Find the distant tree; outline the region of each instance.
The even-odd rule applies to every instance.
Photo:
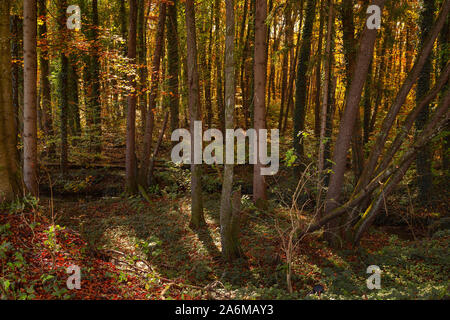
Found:
[[[39,35],[41,43],[39,60],[40,70],[40,83],[42,95],[42,99],[41,103],[43,112],[43,128],[44,134],[47,139],[53,135],[53,122],[51,102],[51,92],[50,77],[49,58],[47,32],[47,17],[46,0],[38,0],[38,12],[39,16],[42,20],[42,22],[39,26]],[[49,146],[48,154],[54,154],[54,146],[52,142]]]
[[[432,157],[430,145],[425,145],[419,152],[416,159],[418,194],[419,201],[424,204],[428,203],[431,195],[432,195],[432,178],[431,165]],[[421,44],[425,41],[433,25],[435,9],[435,0],[427,0],[422,2],[424,8],[421,13],[420,22],[420,34]],[[430,80],[432,69],[432,58],[430,55],[426,60],[418,79],[416,93],[416,103],[420,104],[421,100],[430,88]],[[430,106],[426,105],[421,111],[416,121],[416,129],[418,135],[424,128],[429,118],[430,112]]]
[[[301,46],[297,68],[295,99],[294,124],[293,140],[296,152],[301,161],[304,153],[303,142],[303,132],[305,129],[306,103],[307,95],[309,86],[308,81],[308,72],[311,49],[311,40],[315,14],[316,1],[312,0],[308,0],[307,3],[305,21],[302,31],[302,35]]]
[[[440,37],[440,69],[442,73],[445,69],[447,64],[450,59],[450,45],[449,47],[450,39],[450,16],[449,16],[441,32]],[[443,138],[442,147],[442,166],[447,176],[450,175],[450,123],[446,127],[447,135]],[[447,80],[444,91],[449,88],[449,81]],[[443,94],[441,98],[443,98]]]
[[[163,51],[164,35],[166,15],[166,5],[163,1],[159,7],[159,11],[158,24],[155,39],[156,41],[151,70],[151,83],[149,103],[147,112],[144,139],[144,147],[142,159],[142,163],[139,183],[145,188],[148,184],[149,171],[150,165],[151,149],[154,126],[155,121],[154,118],[154,114],[156,107],[160,75],[161,60],[163,55]]]
[[[60,114],[60,135],[61,139],[60,156],[60,167],[62,175],[66,175],[68,168],[68,134],[67,130],[68,124],[68,120],[69,104],[68,100],[69,96],[68,91],[68,84],[69,62],[65,46],[66,36],[66,18],[67,0],[59,0],[58,7],[58,22],[59,40],[62,46],[62,50],[60,52],[60,61],[61,65],[59,75],[58,87]]]
[[[92,117],[93,123],[92,122],[93,129],[90,136],[93,149],[96,153],[101,152],[102,145],[101,142],[102,135],[101,120],[101,103],[100,80],[100,58],[99,51],[100,47],[99,42],[99,25],[98,4],[98,0],[92,0],[92,27],[90,31],[91,50],[90,53],[90,62],[91,84],[90,82],[91,87],[89,101],[90,112],[92,113]]]
[[[120,29],[121,35],[124,41],[125,41],[124,50],[124,54],[126,57],[127,53],[127,47],[126,42],[128,38],[127,22],[127,18],[126,1],[128,0],[119,0],[120,4],[119,14],[120,20]]]

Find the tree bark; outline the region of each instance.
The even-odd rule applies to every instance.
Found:
[[[225,260],[230,261],[241,256],[242,252],[239,242],[239,230],[235,230],[239,227],[240,203],[240,192],[232,195],[233,177],[233,164],[224,164],[224,170],[221,199],[220,216],[222,254]],[[234,10],[234,0],[226,0],[226,29],[225,52],[225,125],[226,129],[234,129],[235,88],[235,73],[234,50],[235,27]]]
[[[63,45],[63,49],[60,53],[60,58],[61,68],[59,73],[58,86],[58,90],[60,109],[60,169],[63,176],[67,175],[68,151],[68,134],[67,130],[69,106],[68,103],[68,64],[69,64],[65,46],[66,40],[66,16],[67,0],[60,0],[58,10],[58,29],[60,33],[60,40]]]
[[[201,178],[201,165],[194,163],[195,152],[194,137],[194,131],[195,121],[201,120],[199,94],[199,78],[197,62],[197,48],[194,0],[186,0],[185,7],[185,11],[187,40],[187,56],[188,78],[188,88],[189,96],[188,100],[191,138],[191,221],[190,223],[191,227],[197,228],[206,223],[204,219],[203,212]]]
[[[314,121],[314,133],[316,137],[320,137],[321,131],[321,110],[320,98],[321,94],[321,77],[322,55],[323,29],[324,21],[324,0],[320,3],[319,33],[317,53],[317,58],[315,74],[316,87],[315,98]]]
[[[40,84],[42,91],[42,99],[43,121],[44,136],[48,139],[53,136],[53,123],[51,103],[51,89],[49,77],[50,76],[49,59],[48,47],[47,32],[47,19],[46,0],[39,0],[38,5],[38,13],[42,20],[43,20],[39,27],[39,36],[42,43],[40,47]],[[51,143],[48,150],[48,154],[53,154],[54,152],[53,143]]]
[[[147,80],[148,76],[147,63],[147,51],[146,30],[145,7],[146,0],[138,0],[138,11],[137,34],[137,52],[139,68],[139,108],[141,112],[141,130],[144,134],[146,125],[147,107]]]
[[[418,199],[423,204],[428,204],[432,195],[432,181],[431,162],[432,160],[431,149],[429,145],[425,145],[418,153],[416,160],[417,179],[418,191]],[[416,103],[419,104],[423,96],[429,91],[430,85],[430,80],[432,69],[431,54],[426,60],[418,78],[416,93]],[[429,33],[433,25],[435,6],[435,0],[428,0],[424,2],[424,9],[421,14],[420,31],[420,39],[422,43],[425,40]],[[421,110],[416,120],[416,134],[420,134],[424,127],[429,117],[430,111],[430,105],[426,104]]]
[[[441,72],[443,72],[450,59],[450,50],[449,46],[450,38],[450,16],[449,16],[440,34],[440,66]],[[449,169],[450,171],[450,135],[448,134],[442,139],[442,168],[446,176],[450,175]],[[445,85],[445,89],[448,89],[450,81],[448,79]],[[449,123],[444,131],[450,132],[450,124]]]
[[[293,136],[294,146],[297,156],[302,163],[304,154],[303,139],[303,132],[305,128],[306,104],[308,90],[309,86],[307,73],[309,66],[311,47],[311,43],[312,33],[315,16],[315,11],[316,1],[308,0],[306,10],[305,23],[302,30],[302,41],[297,68],[296,82],[295,101],[294,124]],[[296,167],[297,169],[297,175],[300,173],[301,165]]]
[[[24,150],[24,163],[23,172],[24,182],[28,192],[34,196],[38,196],[37,145],[37,49],[36,51],[37,43],[37,5],[36,0],[27,0],[23,2],[24,9],[24,132],[23,136]]]
[[[148,184],[148,177],[151,152],[151,148],[154,126],[154,114],[157,100],[160,74],[161,59],[163,55],[164,32],[166,15],[166,4],[161,2],[159,9],[159,13],[157,31],[155,38],[156,40],[151,72],[151,85],[149,103],[149,107],[147,112],[144,139],[144,146],[140,176],[140,184],[145,188]]]
[[[327,122],[329,122],[328,127],[331,129],[332,114],[330,106],[332,102],[331,96],[335,95],[330,93],[335,91],[332,87],[332,65],[334,60],[332,56],[332,49],[334,34],[334,7],[333,0],[330,0],[328,4],[329,7],[326,45],[325,66],[325,75],[323,93],[323,101],[320,116],[320,132],[319,149],[318,172],[322,175],[325,168],[326,152],[326,146],[331,144],[325,140],[331,137],[331,130],[327,133]],[[321,195],[322,189],[322,179],[320,176],[319,183],[319,192]],[[319,213],[319,219],[321,216]]]
[[[167,31],[168,66],[169,77],[168,81],[169,93],[170,117],[170,126],[172,132],[179,127],[179,82],[178,78],[179,70],[178,36],[177,17],[177,0],[173,0],[173,4],[168,4]]]
[[[8,0],[0,2],[0,135],[3,139],[0,139],[0,202],[13,200],[20,193],[19,182],[19,162],[17,148],[16,144],[17,140],[17,129],[14,110],[12,92],[11,61],[11,48],[10,41],[11,37],[10,28],[10,13],[11,1]]]
[[[220,13],[221,0],[215,0],[215,54],[216,76],[216,92],[217,110],[219,117],[220,128],[224,133],[225,124],[225,120],[223,90],[223,83],[222,79],[223,75],[223,71],[221,61],[222,51],[220,45],[220,29],[221,31],[220,21],[221,11]]]
[[[350,86],[347,93],[344,112],[341,121],[339,131],[334,150],[332,173],[326,198],[326,205],[325,210],[326,214],[330,213],[338,205],[342,190],[346,165],[347,154],[349,149],[355,123],[359,110],[359,106],[362,91],[367,75],[369,66],[372,59],[375,42],[377,34],[377,29],[369,30],[366,25],[361,36],[360,45]],[[382,11],[385,0],[374,0],[370,4],[378,5]],[[328,239],[335,245],[336,237]],[[329,228],[334,228],[334,225],[330,225]]]
[[[128,93],[127,129],[126,138],[126,182],[127,192],[134,194],[137,192],[136,172],[137,168],[135,150],[135,136],[136,104],[136,80],[134,75],[128,75],[129,86],[134,89]],[[128,56],[131,64],[135,64],[136,54],[136,39],[137,17],[137,0],[130,0],[129,28],[128,41]]]
[[[369,182],[378,162],[379,157],[383,150],[390,130],[396,119],[396,117],[407,97],[413,85],[417,79],[433,47],[434,42],[443,26],[446,20],[450,10],[450,0],[446,0],[443,4],[439,15],[434,25],[427,38],[423,43],[423,47],[418,55],[415,63],[401,87],[392,105],[384,119],[376,141],[366,162],[362,173],[354,192],[357,193]]]
[[[255,36],[254,59],[254,79],[255,83],[254,94],[254,128],[257,132],[258,140],[260,139],[259,134],[259,129],[265,129],[265,124],[266,112],[265,108],[267,67],[266,51],[267,41],[267,27],[265,23],[267,16],[267,4],[266,0],[256,0],[255,15]],[[262,164],[260,163],[258,155],[258,162],[254,165],[253,178],[253,201],[258,204],[260,200],[267,200],[265,179],[261,172]]]

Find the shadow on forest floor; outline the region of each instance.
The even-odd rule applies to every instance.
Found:
[[[94,250],[112,249],[123,253],[130,261],[145,260],[154,271],[154,275],[181,282],[192,287],[204,287],[219,280],[228,292],[232,292],[234,298],[245,298],[288,299],[309,298],[308,293],[316,283],[323,283],[329,298],[399,298],[436,296],[441,297],[447,294],[449,264],[445,260],[449,236],[436,240],[421,239],[419,243],[399,238],[381,231],[373,231],[363,239],[361,249],[357,252],[348,247],[341,250],[332,250],[315,234],[299,245],[292,263],[294,294],[288,295],[286,288],[286,269],[285,256],[280,247],[280,238],[275,226],[276,219],[282,228],[288,224],[287,213],[279,208],[263,212],[253,210],[244,212],[241,234],[241,243],[246,257],[231,264],[222,261],[220,253],[219,197],[207,193],[204,198],[206,226],[197,230],[189,228],[190,200],[186,197],[153,196],[150,203],[140,198],[109,198],[93,201],[55,201],[57,223],[77,230]],[[378,292],[368,290],[366,286],[366,267],[372,264],[380,265],[384,273],[383,283],[390,286]],[[203,296],[201,292],[188,287],[183,289],[188,296]],[[422,279],[430,279],[426,284]]]

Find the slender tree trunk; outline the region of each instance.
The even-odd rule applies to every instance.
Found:
[[[220,0],[215,0],[215,54],[216,76],[216,92],[217,110],[219,117],[220,129],[224,132],[225,123],[223,90],[223,86],[222,75],[223,71],[221,61],[222,51],[220,45],[220,32],[221,28],[220,21],[221,14],[220,10],[221,2]]]
[[[267,42],[267,27],[265,23],[267,16],[267,4],[266,0],[256,0],[255,25],[255,36],[254,59],[254,79],[255,83],[254,96],[254,128],[257,132],[258,140],[260,139],[259,134],[259,129],[265,129],[266,105],[265,107],[266,89],[267,67],[266,50]],[[267,200],[265,179],[261,172],[261,168],[263,167],[258,156],[258,162],[254,165],[253,178],[253,201],[258,204],[260,200]]]
[[[286,49],[283,53],[282,66],[281,93],[280,114],[279,112],[278,127],[279,131],[283,130],[282,129],[282,125],[284,113],[287,108],[288,103],[287,102],[288,81],[289,73],[289,56],[291,53],[292,42],[293,38],[292,17],[292,5],[289,1],[286,5],[285,13],[284,17],[285,21],[284,40],[284,46]]]
[[[24,132],[23,136],[24,150],[24,163],[23,172],[24,182],[28,192],[35,196],[38,196],[37,150],[37,52],[36,48],[37,44],[36,38],[37,34],[37,5],[36,0],[28,0],[23,2],[24,8]]]
[[[39,11],[38,13],[42,20],[43,18],[43,23],[39,25],[39,33],[40,39],[42,43],[40,47],[40,60],[39,62],[41,70],[40,71],[40,84],[42,91],[42,99],[43,121],[44,136],[48,139],[53,136],[53,123],[51,103],[51,90],[49,76],[50,76],[49,59],[47,37],[47,19],[46,0],[39,0],[38,7]],[[49,145],[48,154],[54,154],[53,142]]]
[[[60,112],[60,137],[61,141],[60,150],[60,169],[63,176],[67,175],[68,163],[68,131],[67,133],[69,107],[68,100],[68,66],[69,62],[65,48],[60,52],[60,59],[61,67],[59,75],[58,84]],[[65,43],[66,39],[66,12],[67,4],[66,0],[60,0],[58,11],[58,26],[60,34],[60,39],[61,43]]]
[[[220,214],[221,236],[222,254],[225,259],[230,261],[241,256],[242,252],[239,242],[239,230],[235,228],[239,228],[240,202],[240,194],[232,196],[233,176],[233,164],[225,164],[222,189]],[[233,0],[226,0],[226,30],[225,53],[225,123],[226,129],[234,130],[235,85],[234,40],[235,36],[234,5]]]
[[[207,122],[208,128],[212,128],[212,119],[213,115],[212,104],[211,94],[212,74],[212,44],[213,40],[212,33],[212,21],[210,26],[208,46],[205,58],[205,62],[204,79],[204,90],[205,106],[207,117]]]
[[[320,137],[321,131],[321,110],[320,106],[321,84],[321,76],[322,54],[323,28],[324,20],[324,13],[323,6],[325,0],[321,1],[320,10],[319,34],[318,43],[317,55],[316,72],[315,78],[316,82],[315,107],[314,112],[315,117],[314,118],[314,132],[316,137]],[[326,79],[325,82],[326,84]]]
[[[346,66],[346,96],[348,93],[348,89],[350,88],[353,72],[354,73],[357,44],[355,37],[355,31],[353,9],[353,0],[344,0],[342,5],[341,18],[342,16],[343,35],[344,55]],[[352,156],[352,168],[354,172],[356,182],[361,174],[364,160],[363,149],[363,140],[360,115],[358,110],[356,117],[355,126],[351,140]]]
[[[238,53],[239,51],[239,55],[236,59],[239,61],[239,64],[236,68],[236,76],[239,75],[239,84],[241,92],[242,102],[242,115],[243,119],[242,127],[245,128],[247,127],[247,114],[246,110],[247,106],[247,84],[244,79],[244,72],[245,70],[248,47],[248,28],[246,37],[246,27],[248,19],[247,18],[248,14],[249,0],[245,0],[243,4],[243,10],[240,29],[238,42],[239,46]]]
[[[101,105],[100,82],[100,63],[99,50],[100,48],[98,43],[99,39],[98,34],[99,23],[98,8],[98,0],[92,0],[92,11],[91,50],[91,63],[90,67],[91,71],[92,83],[90,102],[91,111],[93,116],[93,129],[91,133],[91,143],[95,152],[100,153],[102,146],[101,141],[102,137],[101,120]]]
[[[300,46],[300,38],[301,34],[299,31],[297,38],[297,42],[295,48],[292,46],[290,52],[290,73],[288,85],[287,102],[286,110],[283,123],[282,130],[283,134],[286,131],[288,118],[289,114],[292,113],[292,109],[294,102],[293,103],[294,87],[294,80],[296,76],[296,71]],[[303,15],[303,8],[304,0],[301,0],[300,5],[300,24],[299,29],[302,25]],[[291,38],[293,40],[293,34]]]
[[[366,144],[368,142],[370,133],[370,125],[372,113],[372,81],[373,76],[372,65],[372,61],[369,67],[369,73],[367,79],[367,80],[364,91],[363,106],[364,110],[363,115],[364,115],[363,120],[363,144]]]
[[[188,78],[188,88],[189,96],[188,100],[191,138],[191,221],[190,223],[191,227],[197,228],[206,223],[204,219],[203,212],[201,178],[201,165],[195,163],[196,152],[194,142],[194,133],[195,121],[201,120],[199,94],[199,78],[197,62],[197,43],[195,19],[195,11],[194,0],[186,0],[185,7],[186,29]]]
[[[450,40],[450,17],[447,17],[447,21],[440,34],[440,61],[441,67],[440,65],[441,73],[445,68],[447,63],[450,59],[450,50],[449,46]],[[450,175],[450,135],[448,134],[443,138],[442,145],[442,168],[446,176]],[[447,80],[444,89],[444,93],[449,87],[449,81]],[[450,132],[450,124],[447,124],[445,131]]]
[[[418,153],[416,160],[417,175],[418,193],[419,201],[423,204],[429,203],[430,198],[432,195],[432,181],[431,162],[432,160],[431,149],[429,145],[425,145]],[[426,60],[418,79],[416,94],[416,103],[420,103],[421,99],[430,90],[430,84],[432,68],[432,58],[431,54]],[[423,1],[424,9],[421,14],[420,31],[420,38],[422,43],[424,42],[430,31],[433,26],[435,7],[434,0]],[[430,112],[430,106],[426,105],[419,114],[416,120],[416,134],[420,134],[427,122]]]
[[[20,193],[19,182],[19,162],[16,144],[17,140],[17,129],[14,110],[12,93],[11,60],[11,48],[10,41],[11,37],[10,28],[10,13],[11,1],[7,0],[0,2],[0,136],[2,137],[0,140],[0,202],[13,200]]]
[[[386,69],[386,63],[387,59],[386,54],[387,41],[384,39],[382,46],[380,57],[381,57],[381,62],[378,68],[378,75],[375,87],[377,92],[376,91],[376,96],[374,105],[374,109],[371,116],[370,125],[369,127],[368,136],[374,131],[378,110],[383,98],[385,89],[384,88],[385,77]]]
[[[127,15],[126,4],[127,0],[119,0],[120,2],[120,7],[119,11],[120,17],[120,31],[123,39],[125,43],[123,46],[124,50],[124,54],[126,57],[128,52],[127,45],[128,34],[127,25]]]
[[[69,108],[68,117],[69,115],[68,121],[71,134],[77,136],[81,135],[81,129],[79,107],[78,80],[78,75],[76,65],[76,57],[72,56],[69,60],[68,73],[68,102]]]
[[[11,53],[12,59],[16,62],[12,64],[12,99],[15,117],[14,118],[16,128],[18,132],[23,136],[23,132],[22,127],[23,119],[22,117],[23,113],[20,104],[20,95],[19,93],[21,85],[23,86],[23,80],[20,79],[23,77],[23,68],[20,62],[23,53],[21,44],[23,37],[23,21],[18,15],[10,16],[10,26],[12,39],[11,40]],[[13,144],[17,145],[17,134],[16,137],[16,142]]]
[[[146,125],[144,139],[144,146],[141,171],[140,174],[140,184],[144,187],[146,187],[148,183],[148,175],[150,162],[152,138],[153,137],[154,121],[154,110],[156,107],[160,74],[161,58],[163,55],[164,32],[166,15],[166,4],[161,2],[159,9],[159,16],[156,37],[155,50],[153,56],[152,66],[151,85],[148,111],[146,119]]]
[[[135,126],[136,115],[136,81],[135,76],[129,74],[128,78],[130,87],[134,89],[128,93],[127,129],[126,138],[126,181],[127,191],[130,193],[136,193],[137,189],[136,174],[137,168],[135,150],[135,131],[136,125]],[[129,28],[128,41],[128,58],[130,59],[130,63],[134,64],[136,57],[136,39],[137,17],[137,0],[130,0]]]
[[[167,31],[168,66],[169,77],[168,81],[169,91],[170,119],[170,126],[172,132],[179,127],[179,82],[178,78],[179,72],[179,64],[178,41],[177,12],[177,0],[173,0],[173,4],[168,4]]]
[[[311,47],[311,43],[312,31],[314,22],[316,1],[312,0],[308,0],[306,10],[305,23],[302,30],[302,43],[297,67],[296,90],[295,97],[294,126],[293,135],[294,147],[298,157],[302,162],[304,152],[302,134],[305,128],[306,104],[307,94],[309,86],[307,73],[309,66]],[[297,171],[298,175],[301,172]],[[297,166],[299,169],[301,166]]]
[[[325,162],[325,140],[327,117],[329,110],[328,101],[329,103],[329,93],[331,90],[331,72],[332,66],[331,62],[332,58],[331,56],[333,31],[334,17],[334,7],[333,0],[330,0],[328,3],[329,8],[328,17],[327,37],[326,41],[325,72],[325,76],[323,94],[323,102],[320,117],[321,120],[320,125],[319,157],[318,164],[318,170],[320,174],[323,171]],[[321,191],[321,187],[319,190]]]
[[[139,88],[139,108],[141,112],[141,130],[144,134],[145,130],[147,111],[147,80],[148,76],[147,63],[147,51],[146,30],[145,7],[146,0],[138,0],[138,40],[137,51],[139,67],[139,81],[140,79]]]

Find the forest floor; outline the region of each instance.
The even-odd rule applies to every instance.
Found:
[[[428,237],[422,228],[411,226],[376,226],[363,238],[360,249],[355,250],[350,247],[330,249],[317,232],[300,241],[293,253],[292,266],[293,294],[288,294],[286,282],[287,263],[283,243],[286,239],[282,231],[290,230],[289,210],[276,202],[270,202],[269,209],[261,211],[254,207],[248,197],[243,196],[241,243],[245,256],[231,264],[222,261],[220,253],[219,202],[218,182],[211,177],[206,178],[204,199],[206,226],[198,230],[189,228],[190,204],[187,190],[190,180],[177,169],[160,171],[156,176],[167,181],[177,178],[176,183],[152,189],[144,196],[128,197],[122,194],[113,196],[115,183],[121,184],[123,177],[100,170],[88,169],[73,173],[69,180],[53,182],[55,196],[41,198],[39,203],[30,199],[17,203],[4,214],[0,214],[0,256],[1,264],[0,285],[2,298],[17,299],[266,299],[316,299],[320,297],[309,294],[315,284],[321,284],[326,289],[321,299],[408,299],[449,298],[450,256],[448,252],[450,241],[450,231],[442,231]],[[68,290],[66,284],[67,277],[66,267],[77,264],[81,269],[81,290]],[[380,290],[368,290],[366,280],[369,276],[366,271],[369,265],[377,265],[382,269]],[[306,212],[298,217],[306,223],[312,217]],[[108,185],[102,194],[96,189]]]
[[[429,220],[448,217],[448,186],[443,187],[434,210],[423,210],[413,203],[408,183],[403,184],[386,206],[375,226],[364,236],[358,249],[345,246],[340,249],[331,249],[318,232],[304,238],[293,250],[291,262],[293,294],[287,291],[287,273],[286,236],[291,229],[289,206],[297,182],[292,180],[292,173],[282,168],[276,180],[270,179],[270,200],[265,210],[259,210],[251,203],[251,177],[247,166],[236,166],[235,181],[242,191],[241,244],[245,256],[231,264],[223,261],[220,252],[219,208],[221,185],[221,171],[213,167],[206,167],[202,179],[206,226],[197,230],[190,229],[190,171],[166,162],[157,162],[154,186],[137,196],[129,197],[123,193],[124,169],[124,134],[111,134],[103,147],[105,156],[71,150],[72,165],[66,178],[60,176],[57,165],[47,161],[41,169],[40,200],[26,198],[0,210],[0,299],[319,299],[433,299],[449,298],[450,248],[450,229],[430,234],[427,230]],[[367,289],[367,268],[370,264],[381,267],[381,290]],[[71,264],[81,268],[81,289],[68,290],[66,282],[69,276],[66,270]],[[296,218],[304,225],[312,220],[312,207],[306,205]],[[310,294],[315,284],[321,284],[325,291],[320,297]],[[299,196],[302,203],[308,200],[308,194]]]

